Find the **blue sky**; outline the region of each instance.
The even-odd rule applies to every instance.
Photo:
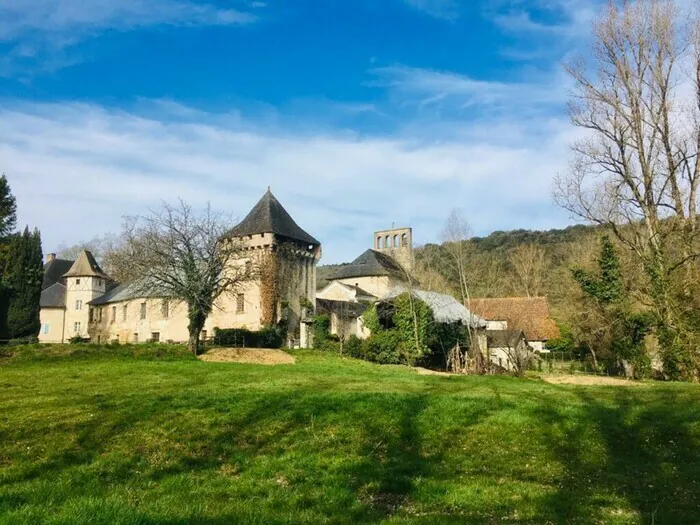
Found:
[[[586,50],[591,24],[600,5],[590,0],[202,0],[0,0],[0,171],[5,171],[18,198],[20,221],[41,228],[46,251],[119,230],[123,216],[143,213],[163,200],[182,198],[198,207],[208,202],[234,219],[243,217],[269,185],[300,225],[324,243],[324,263],[350,260],[372,244],[372,232],[396,224],[413,226],[417,242],[436,242],[450,208],[461,208],[478,236],[498,229],[559,227],[571,223],[566,213],[551,204],[551,179],[567,169],[568,146],[578,135],[566,118],[567,81],[560,62]]]

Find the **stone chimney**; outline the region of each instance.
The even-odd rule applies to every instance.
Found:
[[[46,263],[49,263],[54,261],[55,259],[56,261],[56,254],[54,253],[48,253],[46,256]]]

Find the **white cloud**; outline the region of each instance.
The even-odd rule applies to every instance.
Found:
[[[432,107],[444,107],[452,112],[457,111],[477,110],[482,113],[505,112],[529,113],[562,105],[566,99],[568,83],[562,71],[530,73],[528,78],[512,82],[481,80],[451,72],[444,72],[401,66],[391,66],[370,70],[378,78],[371,85],[387,88],[406,103]]]
[[[567,219],[549,201],[551,177],[566,167],[567,147],[573,133],[570,127],[558,119],[537,120],[538,133],[532,133],[526,121],[456,122],[448,134],[405,132],[394,136],[368,137],[330,132],[292,132],[286,127],[271,129],[237,118],[226,122],[200,111],[175,108],[175,118],[160,105],[148,114],[110,111],[95,105],[3,103],[0,109],[0,170],[6,172],[18,200],[20,221],[41,228],[47,249],[119,230],[122,215],[144,213],[149,206],[181,197],[198,206],[210,200],[216,208],[241,218],[263,193],[268,184],[301,226],[323,241],[326,263],[351,259],[370,245],[372,232],[395,223],[413,225],[417,241],[435,241],[449,208],[464,207],[477,233],[515,227],[543,228],[563,224]]]
[[[213,4],[199,3],[188,0],[71,0],[34,0],[28,1],[0,0],[0,44],[4,44],[6,51],[0,61],[0,75],[9,76],[17,74],[28,61],[33,66],[40,65],[42,70],[54,70],[80,60],[76,55],[70,55],[67,51],[81,41],[106,30],[126,31],[153,25],[190,26],[211,25],[236,25],[252,23],[256,20],[256,15],[237,9],[217,7]]]

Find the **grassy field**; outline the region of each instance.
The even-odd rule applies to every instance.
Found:
[[[408,368],[379,366],[306,351],[294,352],[298,364],[274,367],[199,362],[179,349],[120,348],[0,349],[0,523],[131,523],[135,524],[324,523],[613,523],[700,524],[700,386],[653,383],[632,387],[557,387],[534,379],[420,376]]]

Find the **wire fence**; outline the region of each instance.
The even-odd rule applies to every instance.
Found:
[[[532,364],[530,369],[540,372],[553,374],[576,375],[612,376],[617,375],[617,371],[612,369],[604,363],[599,363],[597,368],[590,359],[583,359],[572,352],[551,352],[542,354]]]

